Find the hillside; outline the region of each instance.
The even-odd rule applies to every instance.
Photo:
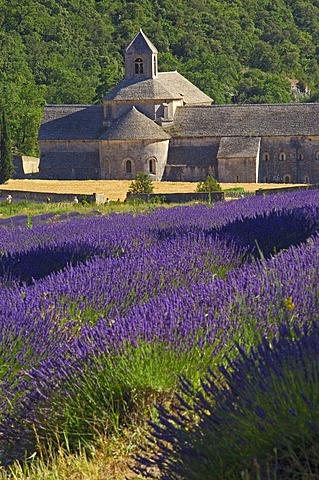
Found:
[[[297,0],[170,0],[13,0],[0,0],[0,98],[9,115],[13,139],[17,150],[27,154],[37,154],[36,136],[44,103],[95,103],[123,77],[123,50],[141,27],[159,49],[159,67],[162,71],[176,69],[214,99],[215,103],[283,103],[293,101],[316,101],[319,94],[318,42],[319,38],[319,1]],[[300,94],[296,97],[291,90],[291,82],[287,79],[297,80]]]

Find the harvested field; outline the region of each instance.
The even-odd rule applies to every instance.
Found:
[[[86,195],[96,193],[102,193],[111,200],[116,201],[119,197],[120,201],[124,201],[128,189],[131,181],[127,180],[92,180],[78,181],[74,180],[70,181],[62,180],[10,180],[5,184],[1,186],[1,190],[12,191],[16,190],[53,193],[66,193]],[[154,182],[154,193],[162,194],[169,193],[190,193],[195,191],[197,184],[196,182]],[[254,191],[260,188],[281,188],[284,184],[273,184],[269,183],[265,184],[247,183],[243,184],[233,183],[221,183],[222,189],[234,188],[241,186],[247,191]]]

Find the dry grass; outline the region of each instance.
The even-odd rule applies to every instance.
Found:
[[[69,193],[77,195],[86,195],[96,193],[102,193],[111,200],[116,201],[119,197],[120,201],[124,201],[128,189],[131,182],[128,180],[92,180],[78,181],[74,180],[70,181],[62,180],[9,180],[7,183],[1,186],[1,190],[12,191],[18,190],[25,191],[43,192],[50,193]],[[197,184],[196,182],[154,182],[154,193],[158,194],[177,193],[190,193],[195,191]],[[222,189],[234,188],[241,186],[247,191],[254,191],[260,188],[279,188],[283,186],[282,184],[265,184],[247,183],[243,184],[233,183],[220,183]]]
[[[135,474],[129,466],[135,463],[134,458],[137,448],[137,444],[143,443],[143,439],[142,434],[145,435],[144,431],[132,430],[124,431],[120,437],[109,438],[105,439],[101,438],[95,448],[92,444],[91,452],[87,453],[84,450],[77,453],[68,453],[63,448],[59,448],[53,452],[42,452],[40,447],[38,455],[32,462],[22,463],[15,462],[9,469],[0,468],[0,477],[4,480],[106,480],[143,480],[142,476]]]

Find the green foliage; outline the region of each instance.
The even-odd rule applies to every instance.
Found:
[[[196,348],[182,352],[178,352],[164,343],[142,343],[135,348],[129,345],[125,347],[123,354],[112,354],[93,357],[89,367],[84,368],[82,377],[76,384],[70,375],[70,389],[72,396],[65,406],[63,423],[59,424],[59,431],[68,436],[70,444],[73,449],[77,449],[80,442],[84,446],[98,434],[110,434],[118,433],[125,426],[129,426],[151,416],[154,412],[154,404],[158,401],[170,401],[177,387],[179,375],[187,375],[198,386],[200,377],[211,363],[214,350],[212,345],[207,347],[204,355],[202,349]]]
[[[3,184],[11,178],[13,171],[13,159],[12,152],[10,135],[7,123],[6,115],[4,110],[1,115],[0,124],[0,184]]]
[[[209,192],[222,191],[220,185],[217,181],[217,180],[210,176],[207,176],[204,182],[199,182],[197,185],[196,192],[201,193]]]
[[[159,50],[159,70],[177,70],[213,98],[215,103],[250,103],[303,101],[309,98],[316,100],[319,94],[318,42],[319,38],[319,3],[314,0],[283,1],[239,0],[191,0],[176,0],[173,4],[167,0],[101,0],[95,2],[91,0],[48,1],[40,0],[0,0],[0,99],[6,109],[14,147],[21,153],[34,155],[38,153],[37,135],[43,104],[48,103],[72,103],[87,104],[98,101],[124,76],[123,51],[141,27]],[[293,96],[287,78],[298,80],[301,94],[297,99]]]
[[[153,193],[154,187],[152,182],[150,178],[146,173],[141,172],[136,175],[136,180],[132,181],[129,187],[128,193],[135,194],[148,194]]]

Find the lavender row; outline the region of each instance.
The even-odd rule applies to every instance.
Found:
[[[130,214],[93,217],[88,219],[72,217],[68,222],[39,225],[32,228],[0,229],[0,273],[29,282],[34,278],[41,278],[70,264],[76,264],[94,256],[115,256],[124,255],[129,252],[137,252],[140,245],[159,243],[168,238],[174,239],[192,232],[204,232],[208,235],[223,237],[227,240],[249,248],[252,253],[260,251],[266,256],[294,244],[298,244],[317,232],[319,223],[318,192],[316,190],[276,196],[257,197],[224,203],[217,203],[213,209],[203,205],[198,205],[184,209],[178,208],[166,210],[160,209],[153,213],[136,216]]]

